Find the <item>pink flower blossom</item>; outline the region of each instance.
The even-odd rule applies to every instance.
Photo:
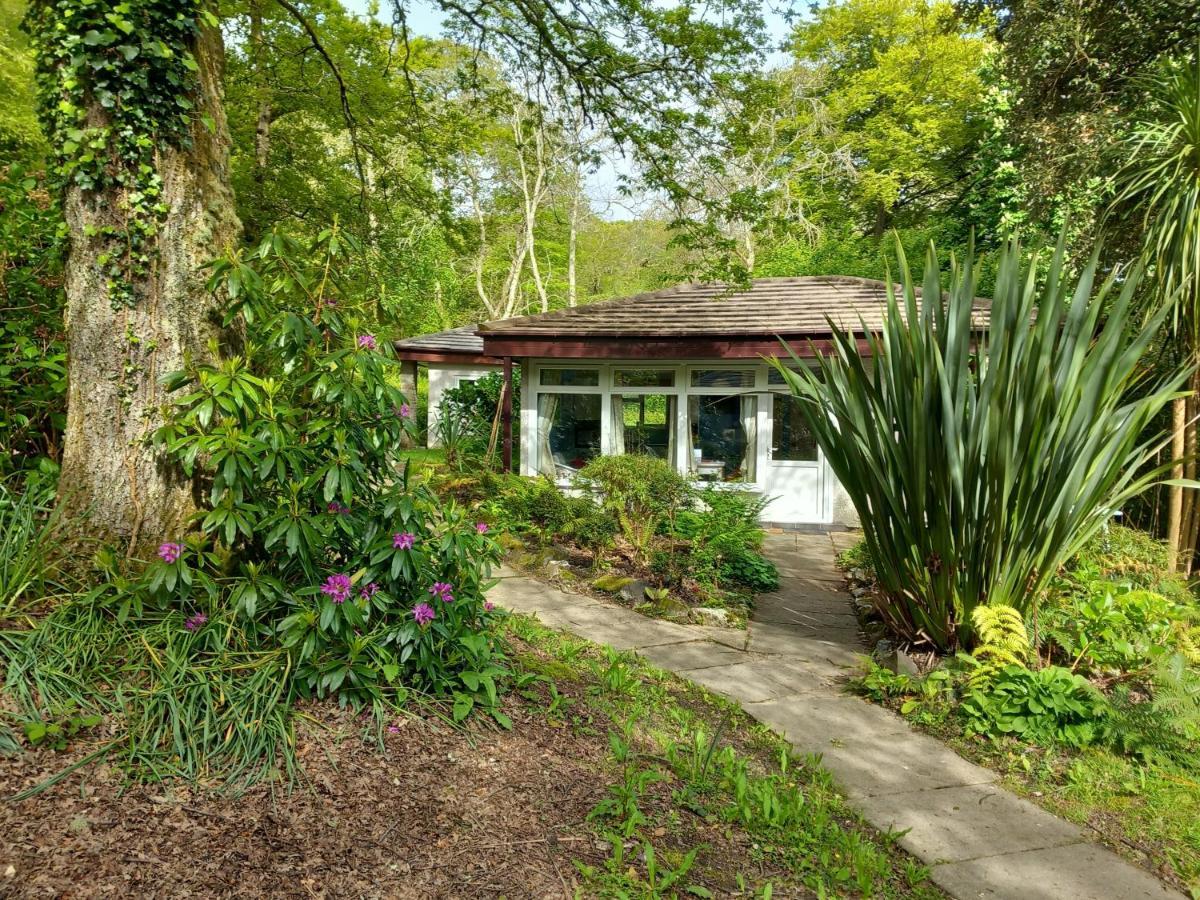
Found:
[[[360,590],[360,595],[361,599],[368,600],[377,593],[380,589],[379,585],[374,582],[370,582]]]
[[[476,529],[478,533],[482,535],[487,533],[489,529],[488,523],[480,521],[476,523]]]
[[[335,574],[329,576],[321,587],[321,592],[329,596],[334,604],[344,603],[349,597],[352,591],[352,583],[350,577],[345,574]]]
[[[202,612],[198,612],[186,620],[184,626],[189,632],[194,632],[198,630],[206,624],[208,620],[207,615]]]
[[[392,724],[387,726],[388,732],[392,734],[399,734],[401,729],[396,724]]]
[[[376,340],[374,335],[370,334],[363,334],[358,336],[357,342],[359,349],[376,350]]]
[[[342,515],[347,514],[351,511],[349,507],[343,505],[337,501],[331,501],[327,506],[327,510],[329,514]]]
[[[184,548],[180,543],[164,542],[158,549],[158,554],[161,559],[167,563],[175,563],[181,556]]]
[[[397,415],[402,418],[410,418],[412,414],[412,410],[409,404],[403,402],[397,410]]]
[[[435,618],[436,614],[433,608],[425,603],[419,603],[412,609],[413,617],[419,626],[423,626],[431,621]]]
[[[430,594],[446,603],[453,602],[454,598],[452,593],[453,587],[451,583],[436,582],[429,589]]]
[[[393,535],[393,549],[408,550],[412,549],[415,543],[415,535],[411,533],[406,532],[402,533],[397,533]]]
[[[484,608],[485,612],[490,612],[494,610],[495,604],[491,601],[485,601],[483,609]]]

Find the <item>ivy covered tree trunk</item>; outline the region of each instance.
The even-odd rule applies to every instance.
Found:
[[[158,380],[165,374],[221,354],[232,336],[222,332],[215,300],[206,289],[203,264],[236,241],[240,229],[230,186],[229,140],[221,87],[222,43],[215,19],[189,4],[155,0],[132,0],[117,23],[104,16],[115,7],[92,0],[58,0],[33,4],[28,21],[38,54],[43,117],[53,142],[60,142],[58,170],[62,177],[70,246],[65,274],[69,368],[68,411],[59,496],[71,533],[118,544],[131,553],[144,553],[162,541],[180,537],[197,507],[198,487],[152,445],[152,434],[163,422],[168,398]],[[93,147],[98,164],[84,152]]]

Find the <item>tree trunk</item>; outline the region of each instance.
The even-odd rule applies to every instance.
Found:
[[[1183,502],[1183,489],[1181,485],[1176,484],[1169,487],[1167,541],[1169,556],[1169,565],[1173,571],[1178,568],[1181,546]],[[1186,421],[1186,401],[1183,397],[1173,401],[1172,412],[1172,431],[1171,452],[1174,463],[1171,475],[1173,479],[1182,479]]]
[[[220,73],[223,50],[219,30],[203,25],[194,52],[199,71],[191,148],[159,149],[155,160],[163,185],[161,201],[168,207],[156,239],[157,254],[149,275],[135,285],[139,299],[134,307],[114,310],[97,256],[113,248],[99,229],[122,221],[125,200],[118,188],[94,193],[70,186],[63,204],[72,242],[65,271],[69,365],[68,411],[59,499],[73,534],[120,544],[127,552],[143,554],[163,540],[177,540],[188,528],[199,501],[197,485],[150,444],[152,434],[163,422],[167,398],[158,379],[189,361],[208,360],[234,337],[221,330],[216,300],[207,292],[202,264],[231,245],[240,233],[228,173],[230,141],[224,112]]]
[[[250,7],[250,36],[257,103],[257,109],[255,139],[255,162],[254,177],[257,184],[262,185],[270,156],[270,134],[272,118],[271,92],[266,73],[266,52],[264,43],[261,7],[259,2],[251,2]]]

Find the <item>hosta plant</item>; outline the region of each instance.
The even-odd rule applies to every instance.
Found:
[[[982,603],[1010,605],[1024,616],[1047,582],[1128,499],[1160,480],[1168,469],[1154,458],[1162,442],[1152,423],[1177,394],[1186,372],[1156,378],[1141,361],[1160,330],[1163,312],[1144,322],[1130,310],[1140,282],[1139,270],[1115,273],[1098,283],[1096,253],[1076,277],[1067,270],[1061,245],[1047,263],[1038,252],[1025,253],[1014,239],[999,251],[994,297],[988,309],[976,301],[976,267],[971,250],[961,262],[952,260],[945,293],[934,247],[929,248],[923,287],[916,285],[899,246],[901,286],[888,288],[883,330],[866,335],[832,325],[832,350],[819,356],[816,369],[779,365],[827,459],[857,510],[882,596],[878,609],[901,638],[947,651],[972,643],[971,609]]]

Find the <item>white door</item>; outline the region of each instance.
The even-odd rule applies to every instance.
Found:
[[[764,521],[782,523],[822,523],[828,521],[829,512],[827,468],[822,455],[793,397],[787,394],[770,394],[770,415],[768,425],[770,439],[764,484],[766,497],[773,498],[763,514]]]

